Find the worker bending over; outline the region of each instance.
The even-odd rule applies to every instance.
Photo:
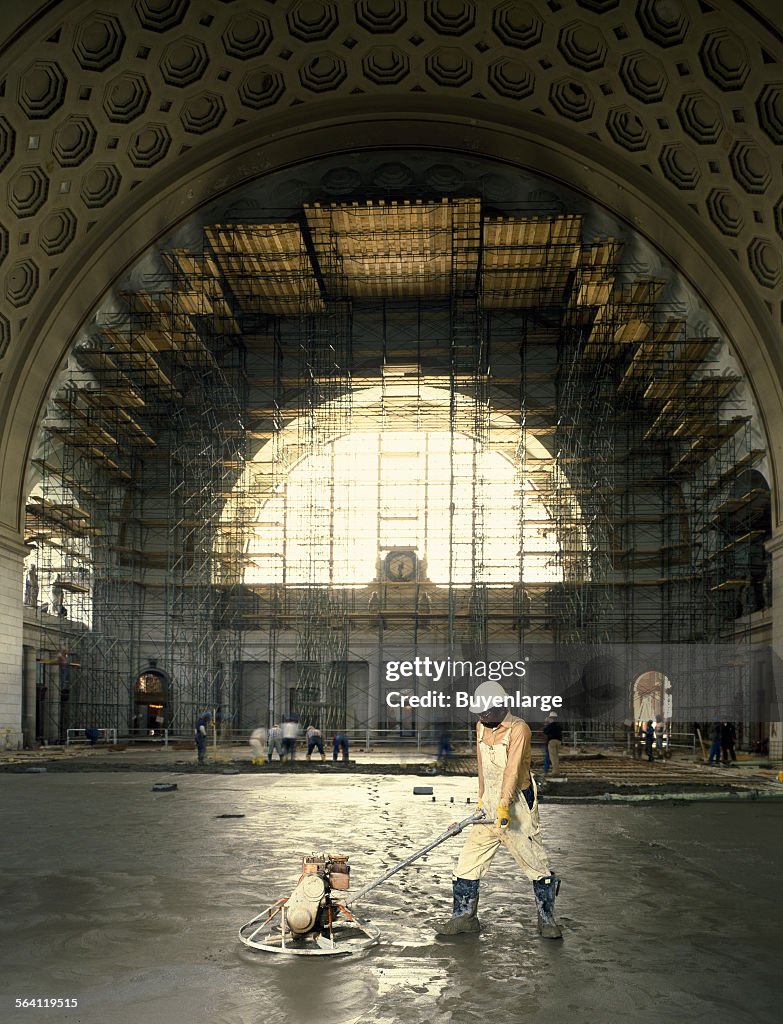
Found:
[[[505,846],[521,870],[532,883],[538,915],[538,931],[542,937],[557,939],[563,936],[554,915],[555,897],[561,882],[550,869],[547,854],[541,840],[536,784],[531,775],[531,730],[525,721],[514,716],[503,707],[493,707],[478,715],[477,730],[478,786],[479,805],[485,812],[489,824],[473,824],[460,855],[453,883],[453,915],[437,927],[438,934],[447,935],[480,931],[477,910],[480,882],[500,845]],[[506,697],[505,691],[499,683],[485,682],[476,689],[475,697]]]

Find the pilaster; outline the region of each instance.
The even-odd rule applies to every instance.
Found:
[[[14,750],[22,747],[23,632],[23,564],[27,551],[20,534],[0,523],[0,749]]]

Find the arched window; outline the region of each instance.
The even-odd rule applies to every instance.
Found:
[[[450,428],[455,414],[446,389],[423,386],[412,395],[403,384],[393,389],[367,388],[353,396],[347,426],[339,436],[329,436],[323,425],[329,418],[328,409],[316,410],[317,425],[294,420],[260,454],[238,485],[233,515],[253,510],[244,540],[244,583],[253,584],[364,586],[377,577],[381,563],[390,551],[414,551],[423,575],[437,585],[468,586],[474,583],[505,585],[522,582],[559,582],[564,576],[558,533],[544,496],[526,473],[526,460],[519,461],[520,429],[508,416],[486,440]],[[286,448],[298,456],[283,473]],[[311,441],[319,428],[324,438],[320,444]],[[257,483],[274,477],[274,486]],[[309,429],[311,444],[302,445]],[[464,424],[466,410],[458,410]]]
[[[88,513],[81,509],[70,489],[53,478],[35,486],[27,499],[25,537],[31,549],[25,560],[24,591],[24,605],[41,613],[88,626],[92,624],[92,594],[91,549]]]

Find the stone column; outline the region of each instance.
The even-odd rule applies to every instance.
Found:
[[[0,749],[19,749],[22,745],[23,630],[23,564],[27,551],[19,534],[0,523]]]
[[[34,747],[36,739],[37,672],[36,649],[30,646],[23,646],[23,696],[22,705],[23,717],[22,722],[24,746],[31,749]]]
[[[365,740],[365,747],[369,748],[372,742],[371,732],[378,727],[378,715],[380,684],[379,648],[377,647],[369,651],[367,656],[368,668],[367,695],[367,707],[366,712],[367,722]]]
[[[762,696],[763,706],[760,710],[764,713],[765,707],[769,729],[769,755],[771,759],[783,759],[783,708],[781,698],[783,694],[783,528],[777,528],[767,545],[767,550],[771,557],[770,571],[772,575],[772,634],[771,671],[766,691]]]

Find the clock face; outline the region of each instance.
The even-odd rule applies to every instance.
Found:
[[[394,582],[409,582],[415,579],[417,564],[417,557],[415,552],[406,550],[404,551],[398,550],[387,553],[385,561],[385,571],[387,579]]]

